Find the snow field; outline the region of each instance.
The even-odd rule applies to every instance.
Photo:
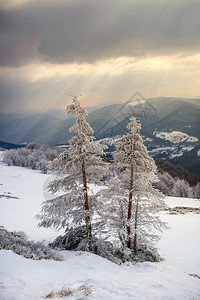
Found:
[[[3,280],[0,286],[0,291],[1,299],[28,299],[32,300],[39,299],[53,291],[58,291],[64,287],[67,289],[75,289],[85,283],[92,288],[92,294],[86,299],[116,299],[118,300],[131,299],[199,299],[199,289],[198,280],[181,271],[176,267],[168,265],[164,262],[159,263],[141,263],[131,266],[118,266],[98,256],[88,253],[66,252],[64,256],[65,262],[41,261],[32,261],[7,251],[1,250],[0,255],[2,266],[0,273]],[[67,297],[67,299],[81,299],[75,296]]]
[[[158,263],[138,263],[134,265],[123,265],[119,266],[107,260],[90,253],[67,251],[62,252],[64,260],[62,262],[41,260],[37,261],[30,260],[6,250],[0,250],[0,299],[5,300],[37,300],[53,291],[57,292],[63,288],[75,290],[85,283],[93,289],[89,297],[77,292],[65,299],[101,299],[108,300],[113,299],[156,300],[179,300],[200,299],[200,280],[189,275],[194,274],[200,275],[200,215],[191,214],[181,215],[172,215],[162,212],[162,218],[169,223],[170,228],[164,232],[162,238],[158,243],[159,252],[165,260]],[[37,228],[37,221],[34,216],[41,210],[41,202],[45,200],[42,191],[48,176],[28,169],[17,167],[9,167],[0,162],[0,195],[7,195],[20,198],[19,199],[0,197],[0,224],[8,230],[23,231],[28,235],[29,239],[51,241],[63,232],[56,232],[49,229]],[[170,207],[181,206],[200,207],[200,200],[167,197],[166,202]]]

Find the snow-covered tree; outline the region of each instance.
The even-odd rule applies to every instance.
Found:
[[[154,242],[159,238],[158,232],[167,227],[166,224],[160,220],[157,213],[165,207],[163,200],[162,194],[157,190],[152,187],[152,182],[157,181],[157,176],[151,172],[147,173],[143,172],[142,173],[138,173],[134,176],[131,218],[128,221],[129,197],[129,189],[124,187],[124,180],[122,180],[121,174],[112,177],[107,187],[99,192],[99,207],[100,215],[102,215],[102,220],[104,220],[101,232],[103,232],[116,246],[121,248],[123,252],[127,252],[127,226],[130,226],[131,235],[129,236],[134,238],[130,243],[130,248],[133,248],[135,253],[137,253],[137,249],[145,246],[147,248],[153,246]]]
[[[172,191],[175,183],[175,179],[168,173],[166,172],[162,173],[158,173],[158,175],[159,181],[155,183],[155,187],[161,192],[165,195],[170,196],[172,196]]]
[[[94,140],[93,131],[86,120],[87,110],[82,106],[78,100],[79,95],[73,96],[72,104],[67,107],[68,114],[73,115],[76,120],[75,124],[70,128],[70,132],[74,132],[76,134],[70,139],[68,149],[59,155],[50,165],[51,168],[56,170],[57,178],[50,183],[48,187],[52,193],[56,193],[62,191],[62,195],[58,196],[52,200],[44,201],[42,210],[38,216],[37,216],[40,221],[39,226],[48,227],[53,227],[58,229],[63,228],[69,229],[72,226],[81,225],[85,224],[86,229],[87,240],[92,236],[92,227],[91,220],[94,204],[95,206],[95,195],[89,194],[89,183],[97,184],[101,184],[101,179],[107,168],[100,155],[104,153],[104,147],[95,141]]]
[[[181,197],[190,198],[194,197],[194,194],[192,189],[186,181],[182,179],[177,179],[175,182],[175,183],[172,190],[172,195],[176,197]]]
[[[152,215],[164,204],[161,200],[162,195],[151,186],[153,182],[157,181],[156,170],[156,166],[154,160],[150,157],[146,148],[143,143],[142,138],[139,133],[141,126],[139,122],[134,118],[132,117],[127,127],[131,132],[124,136],[115,143],[116,149],[113,155],[115,164],[116,165],[120,176],[115,183],[113,182],[107,191],[102,191],[105,197],[107,192],[107,202],[110,196],[112,200],[110,200],[111,205],[105,204],[115,209],[115,202],[117,203],[116,207],[119,211],[115,213],[119,216],[123,214],[123,218],[120,217],[119,221],[123,223],[122,235],[126,240],[126,244],[127,248],[132,248],[133,245],[135,252],[137,247],[137,240],[139,237],[143,238],[146,236],[150,237],[149,231],[150,227],[155,228],[161,228],[161,223],[158,218]],[[131,237],[134,236],[134,243],[132,243]]]
[[[111,178],[108,182],[106,187],[98,192],[98,213],[102,220],[101,225],[100,232],[117,247],[119,247],[125,250],[127,241],[127,231],[126,229],[127,225],[128,195],[128,190],[123,188],[124,187],[118,175],[114,172],[113,176]]]
[[[200,199],[200,183],[196,183],[198,184],[194,187],[194,198]]]
[[[165,208],[165,204],[163,200],[163,195],[157,190],[153,187],[153,183],[157,181],[158,179],[154,169],[152,171],[148,172],[137,173],[135,176],[135,180],[133,189],[134,197],[133,208],[133,212],[134,217],[131,221],[132,234],[134,237],[133,247],[135,253],[137,250],[137,245],[145,244],[152,245],[159,237],[156,232],[161,231],[167,227],[165,223],[161,221],[157,213],[164,208]]]

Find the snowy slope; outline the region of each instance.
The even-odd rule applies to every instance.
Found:
[[[48,176],[40,173],[40,171],[34,171],[29,169],[13,166],[9,167],[2,163],[1,162],[0,169],[0,176],[1,180],[0,191],[0,217],[1,223],[6,229],[11,231],[16,230],[25,232],[31,240],[53,240],[58,234],[57,232],[47,229],[37,228],[38,221],[35,219],[35,215],[41,210],[41,202],[45,201],[43,194],[43,186],[48,177]],[[20,199],[17,199],[11,197],[16,197]]]
[[[155,137],[160,139],[157,143],[156,147],[153,147],[150,152],[150,155],[155,158],[158,157],[167,158],[171,160],[177,160],[178,158],[183,159],[184,156],[189,154],[190,156],[190,160],[194,161],[196,158],[198,161],[198,153],[196,154],[192,154],[196,157],[191,156],[191,152],[194,148],[198,149],[199,145],[199,140],[197,137],[188,135],[189,134],[179,131],[162,132],[154,131],[153,134]],[[162,139],[164,142],[164,144],[162,144]]]
[[[178,131],[166,132],[156,132],[156,130],[153,134],[157,137],[167,140],[173,143],[179,143],[187,141],[185,142],[190,143],[194,143],[198,142],[198,138],[193,136],[189,136],[188,134]]]
[[[65,262],[40,261],[38,262],[25,259],[10,252],[11,251],[0,251],[1,267],[1,282],[0,291],[1,299],[30,299],[34,300],[39,299],[54,290],[56,292],[64,287],[67,289],[75,289],[85,283],[92,288],[91,296],[87,298],[81,298],[76,295],[66,299],[103,299],[107,300],[146,299],[178,299],[182,300],[187,299],[199,299],[200,294],[199,287],[199,280],[190,276],[180,268],[165,262],[157,263],[140,263],[130,266],[119,266],[92,254],[86,253],[82,254],[71,252],[65,253]]]
[[[41,299],[52,291],[56,292],[64,287],[73,290],[74,294],[65,299],[118,299],[123,300],[130,299],[143,300],[150,299],[179,300],[200,299],[200,280],[188,274],[196,274],[200,276],[200,215],[191,214],[181,215],[171,215],[166,212],[162,212],[162,218],[168,222],[170,227],[163,235],[158,244],[160,254],[164,257],[164,261],[159,263],[139,263],[135,265],[125,265],[119,266],[93,254],[80,252],[66,251],[62,253],[64,258],[63,262],[49,261],[36,261],[30,260],[5,250],[0,250],[0,299],[13,300],[29,299],[34,300]],[[16,167],[9,167],[0,162],[0,224],[9,230],[22,230],[32,239],[50,241],[56,237],[59,233],[46,229],[37,228],[37,222],[34,217],[40,211],[40,203],[45,200],[42,191],[48,176],[28,169]],[[200,207],[200,201],[194,199],[170,198],[165,199],[170,207],[181,206]],[[91,294],[87,296],[77,289],[84,283],[91,287]],[[9,197],[18,197],[18,199]]]

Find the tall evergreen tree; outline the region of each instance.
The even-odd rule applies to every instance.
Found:
[[[156,166],[154,160],[150,157],[146,148],[143,143],[142,138],[139,133],[141,128],[140,124],[133,116],[127,126],[130,131],[127,135],[118,140],[115,145],[117,150],[113,154],[115,163],[117,167],[121,174],[121,181],[124,187],[124,190],[128,191],[128,202],[127,206],[126,227],[126,243],[128,248],[131,248],[131,236],[135,235],[134,236],[134,249],[136,252],[137,244],[137,239],[139,208],[139,201],[143,200],[143,204],[145,202],[144,199],[149,200],[151,196],[157,199],[157,200],[161,198],[161,194],[155,191],[152,186],[152,183],[157,180],[156,174]]]
[[[158,180],[155,170],[148,172],[137,173],[135,177],[135,182],[133,190],[134,192],[133,213],[132,236],[134,236],[133,243],[133,247],[135,254],[137,251],[137,246],[142,244],[151,245],[156,241],[159,237],[156,231],[162,231],[162,229],[167,228],[167,224],[161,221],[158,215],[159,211],[165,208],[165,204],[163,200],[163,195],[159,191],[154,188],[152,184]]]
[[[85,224],[87,238],[90,239],[92,235],[92,224],[91,219],[96,200],[95,195],[89,195],[89,183],[97,184],[101,184],[101,179],[107,168],[100,155],[104,155],[104,147],[96,142],[94,138],[92,129],[86,120],[87,110],[81,106],[78,100],[79,95],[73,96],[72,104],[67,107],[67,112],[75,117],[76,121],[74,125],[70,128],[70,132],[74,132],[75,134],[69,142],[69,148],[61,154],[50,165],[51,168],[56,170],[57,178],[49,184],[48,189],[53,193],[60,191],[64,192],[64,194],[53,199],[45,201],[43,204],[42,210],[38,216],[37,216],[40,221],[39,226],[47,227],[64,228],[68,229],[72,226]]]
[[[166,207],[165,206],[162,195],[159,191],[153,188],[152,184],[158,179],[154,172],[145,173],[145,172],[135,174],[133,184],[133,193],[131,209],[131,216],[129,219],[130,198],[129,200],[130,193],[129,189],[130,183],[130,174],[125,174],[125,170],[118,173],[120,174],[115,174],[109,181],[107,186],[99,191],[99,200],[98,202],[100,215],[101,215],[104,222],[101,230],[109,240],[110,240],[126,254],[130,253],[130,249],[133,249],[136,254],[139,247],[143,249],[150,247],[150,249],[159,237],[158,231],[162,231],[162,229],[166,228],[166,224],[159,219],[158,212]],[[127,227],[130,226],[130,237],[128,234]],[[126,242],[130,239],[130,245]]]
[[[124,186],[119,176],[114,171],[114,173],[110,180],[108,181],[106,186],[98,192],[99,199],[98,200],[98,213],[102,219],[100,230],[101,234],[103,233],[107,239],[111,241],[117,247],[122,248],[123,252],[126,248],[127,238],[126,226],[127,228],[127,216],[128,204],[127,200],[128,196],[128,190],[123,188]]]

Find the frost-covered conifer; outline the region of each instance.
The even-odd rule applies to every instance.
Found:
[[[134,237],[133,247],[135,253],[137,250],[137,245],[145,244],[147,245],[151,245],[160,237],[155,233],[167,228],[167,224],[161,221],[158,215],[159,211],[165,208],[165,204],[163,200],[163,195],[151,185],[158,180],[156,173],[155,175],[155,170],[148,172],[136,173],[135,180],[133,187],[134,200],[133,203],[133,217],[131,221],[132,234]]]
[[[93,131],[86,119],[87,112],[85,108],[81,106],[78,100],[79,95],[73,97],[72,104],[67,107],[67,112],[75,117],[76,121],[74,125],[70,129],[70,131],[76,133],[69,142],[69,148],[61,154],[50,164],[51,168],[57,170],[57,178],[49,184],[49,190],[54,193],[61,191],[65,193],[52,200],[44,201],[42,210],[38,216],[40,221],[39,226],[48,227],[53,227],[58,229],[63,228],[69,229],[72,226],[81,225],[85,223],[86,227],[86,232],[87,238],[90,238],[92,234],[91,221],[92,214],[95,203],[95,195],[89,192],[89,183],[97,184],[101,184],[101,180],[103,175],[107,169],[105,164],[100,156],[104,153],[104,147],[95,141],[94,142]]]
[[[99,227],[100,232],[105,235],[106,238],[110,240],[114,243],[116,247],[122,248],[123,250],[126,249],[127,233],[126,229],[127,225],[128,195],[128,190],[124,189],[124,186],[119,177],[115,172],[109,181],[104,189],[101,189],[97,195],[99,196],[98,203],[98,213],[101,217],[101,227]]]
[[[150,157],[139,133],[141,126],[139,122],[134,118],[132,117],[127,127],[131,132],[124,136],[115,143],[116,149],[114,153],[114,160],[118,170],[120,173],[120,185],[121,189],[120,191],[121,199],[117,207],[123,206],[122,214],[126,209],[126,214],[123,218],[123,235],[126,239],[126,246],[131,249],[133,245],[135,252],[137,248],[137,240],[148,236],[150,239],[150,227],[159,229],[162,225],[158,218],[151,214],[156,212],[164,202],[159,201],[163,196],[151,186],[153,182],[157,181],[156,170],[156,166],[154,160]],[[110,187],[110,191],[106,193],[114,194],[112,198],[116,198],[117,194],[118,193],[112,192],[113,187]],[[134,236],[134,243],[132,244],[131,236]],[[116,183],[119,187],[118,179]],[[124,196],[126,199],[126,205],[124,200]]]

